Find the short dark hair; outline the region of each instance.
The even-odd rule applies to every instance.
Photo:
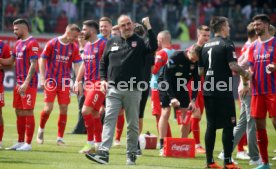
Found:
[[[83,25],[85,25],[91,28],[95,28],[98,32],[99,29],[99,26],[97,22],[93,20],[87,20],[83,22]]]
[[[228,20],[226,17],[220,16],[215,16],[211,18],[210,23],[211,30],[215,33],[220,32],[225,23],[229,21]]]
[[[73,31],[81,32],[81,30],[79,26],[75,24],[68,24],[66,28],[66,30]]]
[[[99,22],[103,21],[107,21],[108,22],[112,25],[112,20],[108,17],[101,17],[99,21]]]
[[[27,20],[22,18],[17,18],[19,19],[14,20],[13,25],[23,24],[27,26],[28,30],[30,30],[29,24]]]
[[[258,20],[262,20],[260,21],[270,24],[270,19],[268,15],[264,14],[258,14],[254,16],[252,20],[254,21]]]
[[[210,31],[210,30],[209,26],[205,25],[200,25],[197,29],[197,30],[202,31],[202,30],[206,31]]]
[[[135,25],[134,32],[140,36],[144,36],[145,32],[146,32],[144,26],[138,23],[135,23]]]
[[[254,27],[253,22],[249,23],[249,25],[247,27],[247,36],[250,38],[254,37],[255,35],[256,37],[256,33]]]

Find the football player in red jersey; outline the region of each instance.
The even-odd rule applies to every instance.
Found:
[[[40,114],[40,123],[37,136],[37,143],[43,144],[44,140],[44,129],[51,112],[52,112],[55,98],[57,96],[59,107],[60,112],[58,122],[58,126],[57,145],[64,145],[63,137],[67,121],[67,113],[68,105],[70,102],[70,84],[72,63],[73,63],[75,74],[78,72],[80,64],[82,60],[79,53],[79,49],[75,42],[77,39],[80,32],[80,28],[74,24],[69,24],[66,28],[65,33],[61,36],[52,39],[48,41],[41,55],[40,66],[41,81],[41,85],[44,90],[44,100],[45,104],[44,108]]]
[[[29,26],[28,22],[24,19],[18,19],[13,22],[14,29],[14,33],[18,39],[13,50],[13,57],[6,59],[1,59],[0,64],[7,65],[11,65],[15,61],[16,81],[16,85],[14,89],[14,95],[13,106],[15,109],[17,117],[17,122],[18,142],[12,146],[5,149],[12,150],[28,151],[32,149],[31,144],[34,132],[35,122],[33,111],[35,105],[37,89],[38,80],[36,66],[37,68],[38,58],[40,51],[39,45],[36,39],[33,38],[29,33]],[[25,132],[26,134],[26,141],[25,138]]]
[[[4,75],[4,70],[6,67],[7,66],[0,65],[0,97],[0,149],[2,149],[2,141],[4,130],[4,123],[2,115],[2,106],[3,108],[5,104],[4,101],[4,89],[3,82],[5,74]],[[5,58],[3,59],[10,58],[12,53],[9,46],[6,44],[1,40],[0,41],[0,58]]]

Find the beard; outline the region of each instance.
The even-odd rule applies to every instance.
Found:
[[[266,32],[263,30],[255,30],[256,35],[261,36]]]
[[[90,35],[89,34],[85,34],[84,36],[84,40],[88,40],[90,37]]]
[[[16,34],[15,33],[17,40],[21,39],[22,36],[18,34]]]

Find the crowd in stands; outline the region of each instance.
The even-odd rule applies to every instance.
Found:
[[[2,0],[0,6],[4,6],[4,26],[2,31],[12,31],[12,21],[19,17],[28,18],[32,26],[32,31],[34,34],[45,33],[62,33],[66,25],[71,22],[82,23],[80,22],[86,19],[93,19],[97,20],[102,16],[107,16],[113,19],[114,24],[116,23],[116,19],[121,13],[129,14],[135,22],[140,22],[143,17],[148,16],[151,18],[151,22],[156,33],[163,29],[167,29],[172,33],[173,37],[183,41],[195,40],[196,36],[196,29],[197,25],[208,24],[212,16],[217,15],[222,15],[230,18],[231,30],[231,39],[238,41],[244,41],[246,38],[246,26],[254,15],[258,13],[265,13],[269,15],[272,21],[272,24],[276,25],[276,0],[245,0],[241,1],[235,0],[131,0],[133,1],[127,0]]]

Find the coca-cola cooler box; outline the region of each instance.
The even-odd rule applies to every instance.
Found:
[[[141,134],[139,137],[140,147],[143,149],[156,149],[157,145],[157,136],[153,134]]]
[[[194,139],[186,138],[173,138],[168,137],[164,138],[164,156],[170,157],[187,158],[195,158],[195,141]]]

